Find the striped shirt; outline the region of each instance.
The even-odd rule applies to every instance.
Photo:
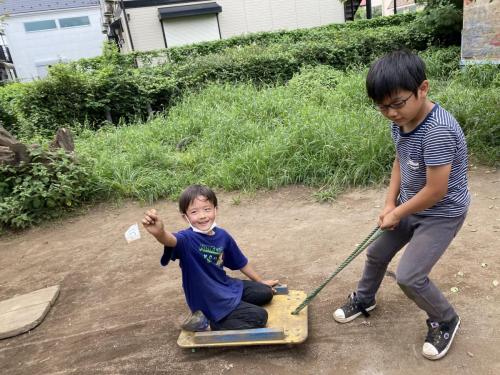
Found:
[[[395,143],[400,165],[401,182],[399,200],[401,204],[408,201],[420,191],[426,184],[426,167],[451,164],[451,170],[448,182],[448,190],[445,196],[433,206],[418,213],[417,215],[447,217],[456,217],[466,213],[470,202],[470,196],[467,185],[467,171],[468,161],[466,140],[462,130],[456,120],[452,115],[437,104],[435,104],[432,110],[420,124],[412,132],[404,133],[395,123],[391,123],[392,136]]]

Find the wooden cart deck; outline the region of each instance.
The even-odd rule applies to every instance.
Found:
[[[276,294],[270,304],[264,306],[268,313],[268,322],[266,328],[243,330],[219,331],[191,332],[182,329],[177,342],[180,347],[185,348],[214,347],[287,344],[299,344],[305,341],[308,335],[308,310],[306,306],[297,316],[290,313],[306,298],[306,294],[302,291],[291,290],[286,294]]]

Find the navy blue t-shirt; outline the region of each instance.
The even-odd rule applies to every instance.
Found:
[[[232,237],[222,228],[215,227],[213,236],[195,232],[190,228],[174,233],[178,244],[173,248],[165,247],[161,262],[164,267],[169,261],[178,259],[182,272],[183,287],[187,303],[192,312],[201,310],[209,320],[217,322],[233,311],[241,301],[243,286],[242,280],[229,277],[224,270],[224,266],[232,270],[242,269],[248,262]]]

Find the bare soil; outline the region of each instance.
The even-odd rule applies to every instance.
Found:
[[[180,269],[176,263],[165,268],[159,265],[162,248],[142,230],[143,239],[127,244],[123,233],[132,223],[139,222],[146,208],[135,202],[128,202],[118,207],[109,204],[92,208],[88,213],[67,220],[49,223],[29,231],[0,237],[0,300],[56,284],[61,286],[60,296],[41,325],[30,332],[13,338],[0,340],[0,373],[6,374],[306,374],[500,374],[500,288],[493,285],[493,280],[500,280],[500,173],[482,168],[471,170],[470,181],[473,202],[464,226],[431,275],[460,313],[463,324],[448,355],[436,363],[427,360],[419,353],[426,333],[425,316],[401,291],[392,277],[386,277],[377,298],[378,306],[368,319],[361,318],[345,325],[336,324],[331,313],[356,286],[364,261],[363,254],[337,276],[312,302],[309,309],[309,339],[299,346],[271,346],[186,350],[176,345],[180,325],[187,312],[181,286]],[[328,276],[372,229],[384,198],[384,189],[354,190],[342,195],[334,203],[318,203],[312,198],[313,190],[295,186],[258,194],[228,193],[220,194],[218,223],[232,234],[258,271],[265,277],[278,278],[290,288],[310,292]],[[171,230],[180,230],[184,225],[173,202],[159,201],[156,205]],[[389,267],[395,271],[398,256]]]

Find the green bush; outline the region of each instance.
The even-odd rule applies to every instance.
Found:
[[[19,167],[0,165],[0,226],[14,228],[25,228],[49,218],[59,217],[62,212],[80,204],[96,194],[97,186],[92,176],[84,165],[76,163],[63,152],[49,153],[44,153],[39,149],[31,150],[32,163],[24,164]]]
[[[34,81],[24,85],[23,92],[13,104],[14,110],[17,115],[17,123],[18,135],[41,133],[52,136],[59,127],[70,127],[77,123],[83,122],[88,114],[86,106],[86,100],[89,96],[88,81],[84,75],[71,69],[64,65],[53,66],[51,73],[47,79]]]
[[[464,66],[463,68],[454,72],[454,81],[464,85],[471,85],[482,88],[492,87],[497,89],[500,88],[500,65],[496,64],[473,64]]]
[[[228,190],[270,188],[290,184],[304,184],[317,188],[320,199],[328,199],[349,186],[365,186],[384,181],[387,177],[394,153],[387,120],[372,106],[365,93],[366,67],[341,70],[326,65],[294,66],[287,83],[280,86],[258,85],[251,83],[230,84],[224,81],[238,82],[243,77],[252,82],[266,82],[259,79],[259,61],[269,56],[255,52],[253,65],[248,72],[235,70],[239,56],[227,51],[219,60],[212,56],[206,56],[207,67],[192,65],[197,72],[215,74],[209,81],[222,76],[221,83],[212,83],[193,94],[186,95],[166,113],[158,115],[149,121],[121,127],[106,125],[95,132],[86,128],[76,139],[77,150],[83,161],[68,171],[70,177],[65,177],[40,163],[32,169],[27,166],[15,176],[10,168],[1,171],[0,212],[4,226],[21,227],[49,217],[67,208],[66,192],[82,189],[79,194],[72,195],[71,208],[99,193],[100,198],[131,197],[150,201],[165,197],[174,197],[188,184],[200,182]],[[499,163],[500,118],[498,90],[500,81],[497,66],[468,66],[458,71],[453,62],[455,58],[458,67],[457,49],[453,47],[421,53],[430,69],[431,90],[430,97],[452,113],[460,123],[466,135],[470,153],[474,158],[491,166]],[[251,54],[260,49],[259,45],[242,48],[242,54]],[[184,84],[194,87],[207,81],[206,77]],[[439,64],[444,64],[455,71],[450,76]],[[293,59],[293,51],[279,51],[287,58]],[[54,209],[49,207],[48,197],[58,204]],[[43,205],[32,203],[33,198],[38,196]]]
[[[410,27],[411,32],[421,33],[432,36],[432,44],[440,46],[460,45],[463,20],[463,14],[462,10],[448,0],[438,0],[433,2],[425,8],[423,12],[418,13],[417,17]]]
[[[295,72],[299,70],[300,64],[296,59],[279,44],[264,48],[259,46],[249,46],[238,49],[231,49],[219,54],[213,54],[200,57],[178,67],[174,72],[176,78],[181,91],[194,88],[198,89],[211,82],[226,82],[230,83],[245,82],[251,82],[259,84],[265,83],[270,84],[280,82],[285,82],[292,77]]]
[[[457,72],[460,68],[460,47],[452,46],[453,47],[443,48],[432,47],[424,51],[419,54],[425,62],[427,76],[436,79],[447,80]]]
[[[500,163],[500,98],[499,94],[500,84],[500,66],[484,64],[466,66],[453,74],[453,79],[447,82],[436,97],[439,102],[455,116],[461,125],[467,137],[468,145],[472,155],[479,161],[491,165]]]
[[[389,131],[389,121],[373,108],[365,93],[366,69],[342,71],[324,65],[301,68],[284,86],[258,88],[250,84],[211,84],[196,94],[188,95],[165,115],[157,117],[151,121],[120,128],[108,128],[97,133],[88,132],[79,138],[77,146],[79,152],[94,160],[94,172],[101,185],[106,187],[106,196],[131,197],[152,201],[165,196],[174,197],[188,184],[200,182],[228,190],[241,189],[273,188],[289,184],[304,184],[319,188],[319,198],[328,199],[347,187],[368,185],[381,182],[387,178],[394,152]],[[499,101],[496,86],[481,87],[450,77],[444,80],[439,71],[436,79],[431,77],[431,97],[454,115],[460,123],[466,135],[470,153],[475,159],[490,165],[499,163]],[[448,54],[442,53],[443,59],[448,61]]]
[[[137,118],[145,118],[148,114],[148,108],[159,110],[169,107],[177,89],[172,79],[157,67],[146,67],[142,69],[130,68],[128,57],[123,57],[114,46],[108,45],[98,67],[86,64],[84,70],[78,63],[57,65],[51,68],[49,76],[45,79],[23,84],[10,85],[0,89],[0,103],[4,109],[0,110],[0,119],[6,124],[6,128],[19,137],[33,137],[36,133],[45,136],[52,136],[59,127],[67,127],[75,130],[85,124],[92,129],[96,129],[103,125],[109,118],[115,123],[122,121],[133,121]]]
[[[451,112],[452,112],[461,125],[466,135],[469,149],[474,158],[480,162],[490,165],[494,165],[500,163],[500,110],[500,101],[498,98],[498,89],[480,89],[453,83],[442,92],[436,95],[438,102]]]
[[[405,15],[342,25],[333,25],[307,30],[284,31],[276,33],[263,33],[198,45],[165,50],[166,55],[179,53],[178,58],[169,57],[173,62],[152,66],[151,61],[162,56],[151,53],[123,55],[112,45],[106,45],[102,56],[51,68],[48,78],[24,85],[21,89],[12,94],[10,86],[0,88],[0,103],[7,107],[0,112],[1,119],[8,123],[16,136],[29,138],[37,134],[52,135],[60,126],[78,130],[84,123],[87,128],[97,129],[110,120],[115,124],[143,119],[150,115],[150,111],[161,111],[169,108],[188,91],[200,89],[212,82],[251,82],[259,84],[274,84],[285,83],[303,66],[323,64],[330,65],[340,69],[367,64],[377,57],[395,48],[402,47],[418,50],[426,47],[432,36],[416,32],[408,33],[408,24],[413,18]]]
[[[305,67],[298,73],[294,75],[292,79],[288,83],[288,87],[294,90],[300,91],[303,95],[308,96],[313,95],[317,92],[323,89],[334,90],[345,73],[325,65],[315,66]]]
[[[364,30],[390,26],[408,26],[415,18],[415,14],[407,13],[384,17],[380,17],[369,20],[360,20],[343,24],[335,24],[308,29],[300,29],[287,31],[267,32],[254,33],[241,36],[237,36],[227,39],[220,40],[184,46],[170,48],[162,50],[147,52],[136,52],[135,55],[140,61],[148,60],[152,57],[166,57],[173,63],[181,63],[196,57],[215,53],[219,53],[229,48],[240,47],[251,45],[267,46],[273,44],[283,44],[287,45],[302,42],[312,42],[320,40],[334,40],[339,32],[344,30],[351,34]]]
[[[391,145],[388,127],[380,126],[381,116],[371,105],[364,94],[364,73],[343,73],[328,67],[313,67],[295,75],[286,86],[259,88],[249,84],[231,85],[227,84],[211,85],[197,94],[186,96],[183,101],[171,109],[167,117],[161,116],[147,123],[85,134],[79,138],[77,145],[78,152],[94,159],[94,172],[109,196],[133,197],[146,200],[175,195],[190,183],[199,182],[230,190],[239,189],[271,188],[294,183],[325,187],[321,194],[322,198],[329,198],[345,187],[365,185],[382,181],[386,177],[394,151]],[[318,72],[318,77],[313,84],[301,76],[313,77]]]
[[[16,104],[24,97],[27,86],[20,83],[11,83],[4,86],[0,86],[0,121],[7,130],[12,133],[19,133],[19,129],[18,125],[19,119],[23,114],[16,111],[17,106]]]

